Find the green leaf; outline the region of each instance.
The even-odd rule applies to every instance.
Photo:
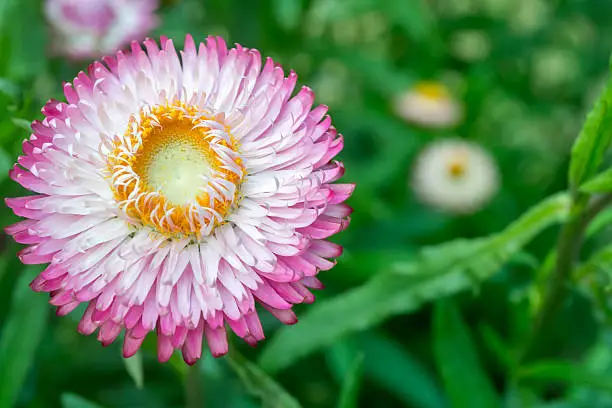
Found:
[[[552,248],[549,252],[536,274],[536,285],[532,288],[534,295],[539,296],[544,291],[544,287],[547,283],[550,276],[554,269],[557,256],[556,248]],[[585,238],[591,238],[600,232],[609,225],[612,224],[612,208],[607,208],[598,214],[589,224],[585,232]],[[598,269],[599,264],[607,259],[606,250],[602,249],[591,257],[593,262],[589,260],[581,265],[573,274],[579,278],[585,276]]]
[[[540,361],[518,369],[518,378],[525,380],[542,380],[547,382],[554,381],[558,381],[573,385],[582,385],[612,392],[612,379],[608,373],[601,373],[603,374],[593,372],[582,365],[571,362],[563,361]]]
[[[326,356],[327,364],[332,374],[338,382],[341,382],[349,370],[354,358],[361,352],[351,337],[338,342],[327,351]]]
[[[69,393],[65,393],[67,394],[62,394],[61,399],[62,408],[102,408],[102,406],[94,403],[83,398],[77,395]]]
[[[579,187],[581,191],[587,193],[602,193],[612,191],[612,168],[611,168],[591,178]]]
[[[208,379],[214,378],[219,379],[224,379],[224,368],[222,365],[220,360],[212,356],[209,351],[205,350],[203,353],[203,357],[198,364],[200,370],[205,378]],[[180,362],[185,370],[187,367],[182,358],[180,358]],[[179,353],[175,353],[178,358]]]
[[[0,407],[11,407],[15,402],[26,378],[30,367],[36,355],[36,351],[43,335],[47,320],[47,297],[41,294],[34,293],[29,286],[30,281],[39,273],[39,267],[27,267],[22,273],[16,284],[16,288],[9,315],[0,339]]]
[[[533,270],[537,270],[540,266],[538,258],[532,254],[524,251],[520,251],[515,254],[509,259],[509,263],[516,265],[521,265],[529,268]]]
[[[262,401],[262,406],[268,408],[300,408],[301,406],[297,400],[286,391],[260,368],[255,364],[249,361],[243,356],[233,349],[226,358],[230,366],[238,376],[249,393],[258,398]]]
[[[513,370],[515,367],[515,357],[510,346],[491,326],[483,324],[479,328],[480,334],[491,351],[494,353],[497,360],[506,370]]]
[[[144,386],[144,373],[142,360],[142,356],[141,352],[137,352],[135,355],[129,358],[121,358],[123,359],[126,370],[134,382],[137,388],[141,390]]]
[[[508,408],[523,408],[527,407],[532,408],[541,408],[541,400],[538,396],[536,390],[521,386],[514,381],[511,381],[507,386],[504,397],[504,406]],[[578,408],[577,406],[572,408]]]
[[[435,303],[433,321],[434,353],[437,366],[441,375],[447,394],[453,408],[492,408],[500,406],[500,401],[490,380],[481,366],[472,340],[456,306],[449,299]]]
[[[364,355],[364,376],[375,382],[381,387],[394,395],[407,406],[418,408],[443,408],[447,406],[442,391],[431,374],[420,362],[398,343],[390,339],[370,331],[336,343],[326,354],[329,367],[336,379],[340,381],[345,378],[354,359],[360,353]]]
[[[341,264],[338,267],[338,275],[330,276],[329,279],[333,279],[342,280],[343,283],[352,283],[356,284],[364,282],[376,275],[381,264],[391,259],[399,260],[412,258],[415,254],[411,254],[407,251],[402,251],[398,249],[372,250],[367,250],[361,249],[356,251],[346,250],[343,252]]]
[[[269,342],[260,357],[260,364],[267,371],[274,372],[287,367],[303,356],[330,345],[345,335],[371,327],[394,315],[409,313],[419,309],[423,303],[470,288],[495,274],[504,263],[543,229],[566,218],[569,210],[569,197],[565,194],[558,194],[544,201],[521,217],[502,232],[486,238],[453,241],[436,247],[425,248],[413,261],[394,264],[392,260],[379,266],[383,271],[363,285],[330,299],[313,305],[295,326],[281,328]]]
[[[590,257],[587,261],[583,263],[575,270],[573,275],[585,294],[589,296],[591,301],[601,313],[607,323],[612,322],[612,304],[610,301],[610,291],[612,284],[612,245],[608,245],[601,248]]]
[[[427,369],[421,363],[399,344],[392,340],[374,333],[365,333],[357,339],[365,356],[364,370],[367,377],[377,382],[381,387],[386,389],[407,405],[416,408],[441,408],[446,406],[441,389]]]
[[[364,354],[360,354],[355,357],[346,374],[343,383],[338,404],[338,408],[358,408],[358,396],[360,385],[363,369]]]
[[[607,245],[596,252],[585,262],[577,268],[573,275],[579,279],[601,271],[607,274],[612,279],[612,245]]]
[[[272,9],[280,26],[287,30],[292,30],[298,27],[302,16],[302,5],[300,0],[273,0]]]
[[[593,220],[589,225],[587,229],[585,235],[590,238],[598,233],[610,224],[612,224],[612,207],[599,213]]]
[[[612,139],[612,79],[608,81],[591,112],[587,116],[586,121],[572,148],[569,175],[569,184],[573,189],[577,189],[586,180],[595,175],[603,159],[604,154],[608,147]]]
[[[14,125],[29,132],[31,132],[32,131],[31,126],[32,122],[28,120],[20,118],[12,118],[12,121]]]
[[[184,361],[180,352],[176,350],[171,356],[167,363],[175,372],[179,376],[184,379],[188,376],[189,366]],[[147,336],[144,341],[139,350],[139,354],[141,351],[146,356],[157,358],[157,341],[154,336]],[[208,356],[205,352],[203,357],[198,365],[200,368],[204,368],[207,364]],[[207,372],[207,376],[212,374]]]

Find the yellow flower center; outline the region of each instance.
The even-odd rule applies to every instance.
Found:
[[[137,224],[149,226],[163,234],[171,236],[192,236],[198,239],[209,234],[215,226],[222,223],[237,199],[240,184],[244,175],[244,167],[238,154],[236,142],[225,125],[197,107],[177,103],[144,107],[139,114],[131,117],[126,134],[115,139],[113,148],[108,157],[108,171],[116,201],[131,221]]]
[[[462,150],[457,152],[456,156],[449,160],[447,164],[447,171],[451,179],[458,179],[465,175],[467,171],[468,165],[468,154]]]
[[[449,94],[448,89],[442,84],[437,82],[429,81],[424,81],[416,84],[414,90],[419,94],[429,99],[436,100],[449,99]]]

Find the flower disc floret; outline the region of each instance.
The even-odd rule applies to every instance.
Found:
[[[209,112],[200,111],[197,106],[185,106],[179,103],[143,107],[140,113],[130,118],[126,133],[114,140],[112,152],[108,156],[108,172],[115,198],[120,207],[137,227],[141,225],[149,226],[160,233],[172,236],[191,236],[197,239],[209,235],[214,226],[221,224],[237,199],[244,171],[237,149],[237,142],[230,134],[227,126],[211,117]]]

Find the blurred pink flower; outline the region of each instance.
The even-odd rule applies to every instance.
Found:
[[[52,49],[54,53],[67,56],[74,59],[85,59],[94,58],[113,53],[135,40],[142,40],[150,30],[157,26],[157,18],[154,13],[158,5],[158,0],[46,0],[45,7],[45,12],[52,34]]]
[[[191,364],[201,357],[203,335],[215,357],[228,351],[225,324],[252,346],[265,337],[254,304],[258,302],[286,325],[297,322],[292,305],[315,300],[309,289],[323,287],[316,274],[333,267],[343,248],[325,239],[347,227],[351,208],[343,203],[353,192],[352,184],[333,184],[344,172],[343,164],[332,160],[343,148],[343,139],[332,125],[325,106],[313,107],[314,93],[306,86],[291,98],[297,79],[295,72],[285,73],[268,58],[263,66],[259,51],[238,46],[228,50],[223,39],[211,37],[197,46],[189,35],[179,58],[171,40],[161,38],[161,50],[153,39],[130,45],[132,50],[94,63],[64,87],[67,102],[50,101],[43,109],[44,121],[32,123],[33,135],[23,143],[24,154],[10,173],[14,180],[39,194],[6,200],[8,205],[25,220],[5,229],[18,242],[29,245],[18,254],[25,264],[51,263],[32,283],[33,290],[49,292],[59,315],[66,315],[83,302],[90,302],[79,324],[79,332],[89,335],[99,328],[98,339],[105,345],[112,343],[125,328],[123,352],[126,357],[135,354],[150,330],[157,332],[159,361],[168,361],[174,349],[181,349],[185,361]]]

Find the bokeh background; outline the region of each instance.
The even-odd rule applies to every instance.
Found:
[[[150,35],[172,37],[179,48],[188,32],[198,41],[213,34],[255,49],[298,73],[300,84],[314,88],[318,103],[328,104],[335,125],[345,137],[345,178],[358,186],[349,203],[354,209],[351,226],[336,238],[346,249],[335,268],[319,276],[328,288],[318,293],[318,302],[330,300],[401,263],[419,258],[423,247],[498,233],[534,204],[565,187],[570,147],[606,78],[612,42],[612,2],[605,0],[175,0],[163,2],[157,12],[160,24]],[[542,364],[518,368],[514,354],[526,335],[538,296],[538,278],[559,228],[545,231],[482,282],[477,278],[463,290],[443,290],[405,313],[389,313],[368,321],[270,373],[270,378],[248,363],[207,355],[197,366],[206,407],[294,406],[283,400],[279,385],[306,407],[569,407],[612,408],[612,333],[602,306],[587,289],[577,283],[561,318],[547,329]],[[6,407],[185,407],[186,370],[179,357],[164,365],[156,362],[153,339],[127,369],[117,344],[104,348],[94,338],[77,335],[78,310],[66,318],[57,318],[45,295],[32,293],[27,286],[35,271],[20,264],[15,255],[19,247],[3,233],[0,237],[0,393],[15,395]],[[48,98],[61,98],[62,81],[69,81],[88,64],[50,55],[51,39],[41,0],[0,0],[0,190],[4,198],[23,193],[7,174],[29,132],[30,121],[43,118],[39,110]],[[488,151],[499,169],[500,187],[489,203],[471,214],[457,215],[430,208],[417,198],[409,182],[416,157],[430,143],[449,137],[473,141]],[[458,124],[438,130],[407,122],[396,114],[393,102],[420,81],[443,83],[465,113]],[[254,350],[236,340],[233,347],[255,365],[268,344],[275,346],[261,362],[272,367],[270,354],[290,355],[303,346],[274,339],[280,324],[269,316],[262,318],[268,339]],[[335,314],[302,332],[303,341],[375,306],[366,297],[345,316]],[[604,228],[586,242],[585,256],[612,238],[611,232]],[[0,208],[0,225],[5,226],[17,220],[7,208]],[[299,318],[318,303],[296,308]]]

